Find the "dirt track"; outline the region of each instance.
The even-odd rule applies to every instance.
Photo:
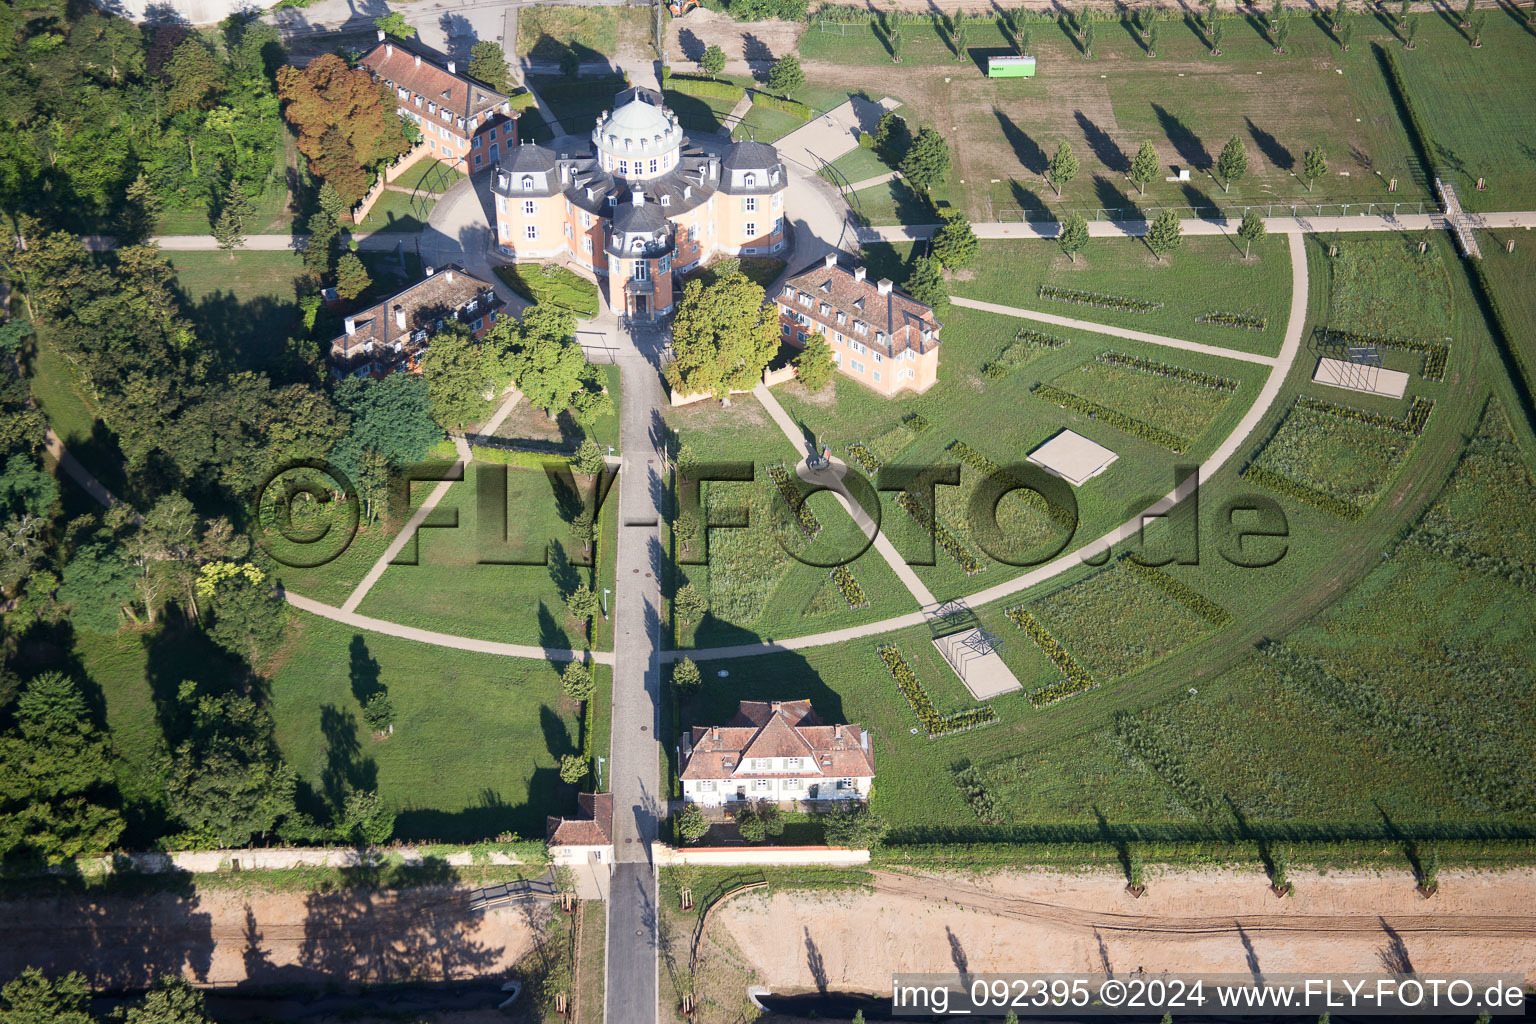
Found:
[[[527,915],[547,913],[546,905],[501,907],[481,914],[469,912],[462,891],[443,887],[396,892],[342,889],[328,892],[237,892],[224,890],[85,898],[72,896],[0,902],[0,978],[9,978],[27,966],[82,971],[97,989],[143,987],[158,973],[182,973],[199,984],[230,985],[248,981],[268,985],[353,981],[461,979],[500,974],[531,949],[535,932]]]
[[[1419,970],[1510,972],[1536,979],[1536,870],[1493,874],[1442,874],[1441,894],[1426,902],[1403,874],[1342,873],[1297,875],[1295,896],[1276,900],[1258,873],[1183,872],[1149,876],[1146,896],[1133,901],[1113,876],[1031,873],[983,879],[878,873],[874,893],[782,892],[763,897],[748,896],[721,909],[710,927],[729,934],[762,983],[778,991],[823,985],[835,991],[870,991],[893,972],[1106,972],[1266,972]]]

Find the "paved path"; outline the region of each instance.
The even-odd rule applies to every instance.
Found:
[[[657,1019],[657,893],[655,867],[650,858],[667,795],[662,790],[657,733],[660,727],[659,647],[662,624],[661,576],[666,561],[660,538],[660,499],[669,487],[661,446],[665,434],[661,411],[667,406],[658,370],[665,337],[653,328],[622,331],[608,312],[599,320],[614,334],[623,389],[620,416],[622,451],[615,578],[611,748],[609,752],[609,788],[613,795],[614,868],[610,886],[605,1020],[641,1023]]]
[[[745,91],[743,96],[727,115],[722,119],[724,123],[717,134],[729,139],[732,134],[734,127],[746,117],[752,106],[751,91]]]
[[[1017,307],[951,296],[950,300],[953,305],[1036,321],[1057,326],[1093,332],[1155,345],[1271,366],[1276,364],[1277,358],[1242,351],[1092,322]]]
[[[803,457],[795,468],[796,475],[808,483],[827,488],[837,499],[866,537],[871,539],[875,548],[921,607],[936,606],[938,602],[913,570],[899,554],[888,537],[853,498],[843,482],[848,466],[835,458],[830,469],[820,472],[812,471]],[[805,445],[805,433],[775,399],[766,385],[758,384],[752,393],[767,411],[795,449],[803,452]]]
[[[813,173],[856,147],[858,134],[862,131],[873,132],[882,112],[900,105],[896,100],[886,97],[878,103],[862,98],[852,98],[782,137],[774,146],[781,158]]]
[[[118,504],[118,499],[65,448],[62,441],[51,427],[46,431],[45,440],[46,448],[69,477],[77,483],[90,497],[103,506],[110,508]]]
[[[1225,464],[1254,431],[1275,402],[1301,348],[1308,298],[1308,275],[1304,242],[1301,232],[1287,232],[1292,270],[1292,297],[1286,333],[1279,356],[1253,404],[1234,429],[1189,479],[1148,507],[1146,511],[1099,538],[1036,569],[965,598],[965,603],[975,608],[1041,584],[1110,549],[1117,543],[1137,537],[1145,517],[1161,515],[1192,494],[1200,481],[1209,479]],[[775,642],[662,653],[662,659],[671,661],[684,656],[699,660],[755,656],[767,653],[803,649],[857,640],[923,624],[926,618],[921,611],[868,624]]]
[[[1263,217],[1267,229],[1272,233],[1392,232],[1447,228],[1448,222],[1441,213],[1393,217],[1381,216]],[[972,224],[973,230],[979,238],[1056,238],[1060,230],[1060,222],[1052,220],[1023,222],[985,222]],[[931,239],[940,224],[867,227],[859,230],[859,241],[864,242]],[[1511,211],[1466,216],[1475,228],[1484,229],[1536,227],[1536,211]],[[1127,221],[1089,221],[1088,226],[1091,237],[1142,237],[1149,224],[1144,220]],[[1235,235],[1236,224],[1226,219],[1185,218],[1180,222],[1185,236]]]
[[[344,613],[352,613],[404,548],[415,536],[421,525],[447,494],[453,484],[465,479],[465,467],[471,462],[471,453],[463,435],[459,434],[454,441],[459,457],[449,472],[449,478],[438,483],[429,496],[415,512],[339,609]],[[522,398],[522,392],[512,389],[495,413],[476,433],[484,435],[492,435]]]
[[[878,176],[851,183],[848,187],[849,191],[856,192],[883,184],[901,178],[900,171],[891,171]]]

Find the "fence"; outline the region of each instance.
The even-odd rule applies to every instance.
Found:
[[[1336,203],[1282,202],[1227,206],[1155,206],[1119,208],[1076,208],[1063,211],[1067,215],[1078,214],[1090,221],[1149,221],[1165,210],[1171,210],[1183,217],[1238,222],[1251,210],[1265,217],[1314,218],[1340,216],[1376,216],[1391,220],[1399,217],[1440,212],[1434,205],[1421,201]],[[1013,207],[998,209],[994,207],[990,215],[996,222],[1056,222],[1062,219],[1057,213]]]
[[[715,847],[677,848],[658,842],[652,845],[652,857],[659,866],[695,865],[706,866],[861,866],[870,862],[870,850],[815,846],[817,847]]]

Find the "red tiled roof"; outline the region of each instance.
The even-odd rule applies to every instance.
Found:
[[[738,775],[756,777],[817,778],[874,777],[873,752],[867,745],[869,734],[856,724],[826,725],[815,714],[807,700],[779,702],[741,702],[730,724],[722,727],[694,726],[685,742],[680,779],[726,780]],[[763,771],[742,769],[751,758],[780,758],[799,757],[805,762],[797,770]]]
[[[583,793],[578,795],[578,818],[562,818],[550,816],[547,820],[546,839],[548,846],[599,846],[612,844],[612,793],[589,794]]]
[[[450,110],[458,117],[468,118],[478,114],[490,114],[508,99],[482,83],[447,69],[396,41],[387,41],[377,46],[359,62],[377,77],[409,91]]]
[[[456,263],[437,270],[434,274],[371,306],[352,315],[353,332],[344,332],[331,340],[330,360],[341,365],[350,362],[363,351],[363,346],[370,342],[382,347],[399,342],[406,348],[414,347],[408,337],[417,330],[429,330],[437,321],[456,314],[472,300],[478,300],[472,319],[500,306],[501,302],[490,283],[467,273]],[[396,313],[396,306],[404,322],[403,327]]]
[[[932,308],[892,287],[886,295],[879,294],[879,283],[868,279],[856,280],[854,271],[838,263],[830,267],[820,262],[810,269],[788,280],[775,299],[829,330],[835,330],[889,356],[895,356],[907,349],[924,354],[938,345],[941,325],[934,317]],[[852,323],[857,320],[869,325],[868,334],[856,334]],[[836,325],[835,314],[840,311],[847,315],[848,323]],[[800,292],[811,296],[810,307],[798,303]],[[887,336],[884,346],[877,343],[875,333],[882,330]],[[828,314],[819,313],[823,302],[831,308]],[[931,332],[928,340],[921,337],[924,328]],[[792,287],[793,294],[784,293]]]

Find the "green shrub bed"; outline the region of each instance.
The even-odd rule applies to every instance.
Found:
[[[1263,331],[1267,325],[1266,318],[1222,311],[1210,311],[1195,317],[1196,324],[1207,324],[1245,330]]]
[[[850,609],[862,609],[868,607],[869,601],[857,580],[846,565],[838,565],[831,571],[831,578],[846,601]]]
[[[1150,583],[1191,612],[1218,628],[1223,628],[1233,623],[1233,617],[1227,610],[1183,582],[1156,567],[1145,565],[1128,556],[1119,563],[1126,570]]]
[[[990,705],[983,704],[944,716],[939,715],[928,694],[910,665],[895,646],[885,646],[878,649],[879,657],[890,673],[930,739],[995,723],[999,718]]]
[[[1066,339],[1027,328],[1020,328],[1014,341],[1003,348],[997,358],[982,367],[982,373],[990,379],[996,380],[1004,378],[1044,351],[1058,349],[1068,344]]]
[[[753,90],[751,97],[753,105],[787,114],[805,121],[813,120],[817,115],[815,110],[803,103],[770,95]]]
[[[1420,375],[1427,381],[1438,383],[1443,382],[1448,363],[1450,349],[1446,344],[1390,335],[1361,332],[1324,326],[1318,329],[1319,338],[1326,343],[1341,344],[1349,346],[1372,346],[1422,354],[1424,358]]]
[[[790,479],[787,470],[781,465],[769,466],[768,472],[779,493],[794,516],[798,526],[808,538],[815,538],[823,527]]]
[[[1146,314],[1161,308],[1164,304],[1142,299],[1068,288],[1054,285],[1042,284],[1039,290],[1039,297],[1048,300],[1136,314]]]
[[[931,509],[917,496],[910,491],[902,490],[896,497],[896,503],[933,536],[936,542],[965,572],[968,577],[983,572],[986,566],[954,536],[949,529],[939,522]]]
[[[1032,489],[1028,489],[985,455],[960,440],[955,440],[946,448],[965,463],[981,473],[1022,488],[1014,492],[1035,510],[1045,515],[1058,526],[1064,529],[1072,529],[1077,519],[1071,511],[1051,503],[1042,495]]]
[[[597,285],[563,267],[553,264],[505,264],[496,266],[495,271],[507,286],[532,303],[546,303],[569,311],[579,318],[589,319],[597,316],[599,304]]]
[[[1177,453],[1182,453],[1189,447],[1186,440],[1166,430],[1146,423],[1107,407],[1064,391],[1049,384],[1040,383],[1032,390],[1032,394],[1083,415],[1086,415]]]
[[[903,417],[901,424],[910,432],[915,435],[927,430],[930,425],[929,421],[921,414],[916,412],[912,412]]]
[[[866,446],[861,442],[854,442],[848,445],[849,455],[869,474],[875,473],[879,468],[881,463],[877,456]]]
[[[1239,382],[1232,379],[1150,359],[1113,351],[1106,351],[1097,356],[1097,361],[1154,375],[1175,379],[1213,390],[1231,393],[1237,390]]]
[[[1319,489],[1308,486],[1274,471],[1255,465],[1251,465],[1241,473],[1243,477],[1293,499],[1345,520],[1353,522],[1363,519],[1364,509],[1354,503],[1337,498]]]
[[[970,808],[983,823],[995,825],[1004,823],[1006,819],[1001,806],[989,788],[980,770],[967,763],[962,767],[955,769],[952,774],[952,779]]]
[[[1418,396],[1413,397],[1407,416],[1399,418],[1305,395],[1299,395],[1295,402],[1295,407],[1313,410],[1415,438],[1422,434],[1434,405],[1434,401]]]
[[[1063,674],[1063,681],[1031,692],[1029,698],[1034,707],[1041,707],[1080,693],[1096,688],[1098,684],[1089,673],[1045,628],[1030,612],[1020,606],[1006,611],[1005,615],[1027,635]]]
[[[735,83],[694,76],[674,74],[668,76],[665,87],[669,90],[696,97],[721,99],[739,102],[745,94],[745,89]]]

